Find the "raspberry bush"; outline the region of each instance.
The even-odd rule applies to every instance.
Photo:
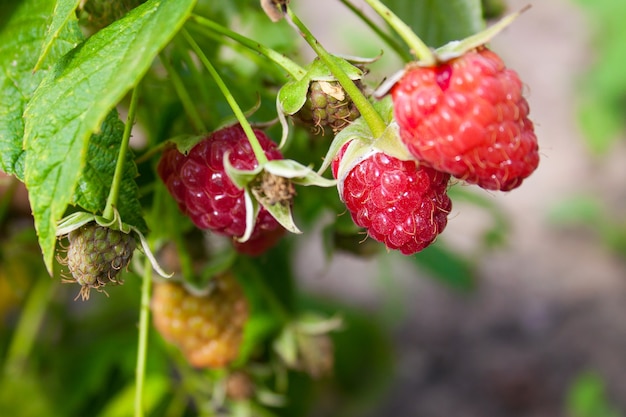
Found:
[[[448,20],[426,19],[441,37],[422,40],[415,32],[434,33],[414,22],[402,21],[378,0],[366,0],[372,11],[388,21],[388,30],[354,7],[347,9],[363,20],[370,40],[379,42],[385,54],[364,58],[331,54],[335,45],[321,45],[297,0],[216,2],[199,0],[100,1],[24,0],[0,5],[0,169],[12,180],[0,183],[0,288],[14,288],[10,307],[0,308],[4,378],[0,380],[0,414],[14,415],[132,415],[305,415],[319,411],[311,397],[328,395],[327,385],[340,394],[326,398],[339,411],[358,410],[391,373],[389,341],[375,319],[338,302],[306,294],[297,283],[307,266],[297,265],[300,243],[320,232],[327,258],[306,261],[324,265],[338,252],[364,256],[413,262],[454,287],[472,287],[472,263],[446,246],[444,229],[452,217],[455,197],[472,201],[495,212],[498,227],[503,222],[492,201],[462,186],[468,184],[505,192],[520,186],[538,166],[538,146],[520,80],[486,44],[514,18],[509,17],[481,32],[481,9],[471,0],[423,10],[433,16],[450,7]],[[31,212],[13,209],[17,186],[27,191]],[[29,404],[15,404],[16,397],[35,399]],[[24,310],[16,316],[11,311],[22,301]],[[303,63],[304,49],[316,57]],[[60,387],[72,387],[70,401]],[[487,230],[484,238],[494,240],[494,230]]]

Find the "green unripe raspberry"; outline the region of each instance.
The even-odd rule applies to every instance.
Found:
[[[80,294],[83,299],[87,299],[91,288],[99,289],[109,283],[114,284],[121,283],[116,277],[122,269],[128,266],[136,245],[134,238],[129,234],[101,226],[95,223],[90,223],[69,233],[68,238],[70,243],[65,261],[74,280],[83,287]]]
[[[295,115],[297,120],[306,125],[311,127],[314,133],[319,134],[324,134],[329,128],[335,133],[340,131],[361,115],[360,114],[353,102],[337,81],[314,81],[310,84],[306,102],[302,108]],[[357,86],[362,87],[360,82],[356,81]]]

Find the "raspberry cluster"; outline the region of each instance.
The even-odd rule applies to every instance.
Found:
[[[499,56],[482,45],[450,60],[441,60],[433,66],[409,65],[391,89],[394,116],[399,128],[399,138],[414,159],[407,161],[400,160],[376,148],[352,162],[353,166],[339,168],[349,143],[343,147],[333,161],[333,174],[339,181],[340,194],[357,226],[364,227],[372,238],[383,243],[390,249],[398,249],[404,254],[416,253],[428,246],[445,227],[452,204],[446,193],[451,176],[490,190],[509,191],[517,187],[537,168],[539,161],[538,145],[533,123],[528,119],[529,107],[522,93],[523,86],[516,72],[505,67]]]

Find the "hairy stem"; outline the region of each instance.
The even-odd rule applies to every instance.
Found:
[[[398,34],[405,42],[409,47],[415,56],[423,65],[428,66],[434,65],[436,62],[436,57],[432,50],[415,34],[411,28],[379,0],[365,0],[365,2],[377,12]]]
[[[406,62],[412,61],[414,59],[411,55],[397,40],[381,29],[379,24],[371,19],[350,1],[348,0],[339,0],[358,17],[386,43],[391,48]]]
[[[284,55],[253,40],[235,32],[213,21],[197,15],[192,15],[190,18],[203,27],[212,31],[228,37],[253,50],[261,54],[282,68],[293,78],[297,80],[303,78],[306,72],[303,68]]]
[[[267,162],[267,158],[248,120],[225,83],[215,68],[199,46],[184,28],[182,33],[185,38],[193,50],[214,80],[231,108],[235,116],[242,127],[247,137],[259,165],[263,165]]]
[[[139,87],[135,87],[132,92],[131,101],[125,126],[123,135],[120,146],[114,175],[111,187],[103,214],[103,217],[108,220],[113,219],[124,172],[124,167],[126,160],[126,155],[128,150],[131,133],[135,118],[139,94],[138,93]]]
[[[146,257],[142,282],[140,308],[138,343],[138,347],[135,378],[136,380],[134,404],[134,417],[143,417],[145,413],[143,404],[145,381],[145,373],[148,344],[148,340],[150,313],[150,301],[152,285],[152,266],[150,260]]]

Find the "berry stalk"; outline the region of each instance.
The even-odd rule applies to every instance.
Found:
[[[348,9],[358,17],[372,30],[391,48],[405,61],[409,62],[413,60],[413,58],[398,41],[380,28],[380,25],[373,21],[361,10],[348,0],[340,0]]]
[[[252,128],[245,115],[221,77],[215,68],[193,38],[187,31],[183,29],[182,33],[185,38],[202,63],[213,78],[232,110],[244,131],[259,165],[265,164],[268,160]]]
[[[135,87],[133,90],[127,118],[119,150],[113,179],[110,190],[102,217],[108,220],[114,219],[115,209],[119,195],[120,187],[124,171],[124,166],[126,159],[126,154],[128,150],[130,136],[134,122],[138,102],[139,88]]]
[[[323,47],[299,18],[298,18],[288,6],[287,11],[287,16],[294,25],[301,35],[325,64],[352,100],[369,127],[374,137],[378,137],[382,135],[386,128],[385,122],[369,101],[345,72],[336,63],[333,56]]]
[[[430,48],[415,34],[411,28],[386,6],[379,0],[365,0],[365,2],[377,12],[396,32],[405,42],[420,63],[425,66],[432,66],[436,64],[436,56]]]
[[[145,374],[148,343],[148,336],[150,324],[150,301],[152,285],[152,266],[149,258],[146,257],[142,282],[140,308],[138,339],[138,348],[136,364],[136,372],[135,376],[136,380],[134,404],[134,417],[143,417],[145,414],[143,404],[145,380]]]
[[[253,40],[235,32],[213,21],[197,15],[192,15],[190,18],[204,28],[232,39],[248,48],[261,54],[282,68],[293,78],[298,80],[304,77],[306,71],[293,61],[284,55]]]

